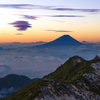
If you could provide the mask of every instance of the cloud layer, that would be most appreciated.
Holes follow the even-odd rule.
[[[0,67],[0,72],[6,71],[7,73],[7,71],[11,70],[10,66],[5,65],[1,64]]]
[[[29,25],[32,25],[27,22],[29,21],[16,21],[12,23],[8,23],[11,25],[13,25],[13,27],[19,28],[16,30],[20,31],[24,31],[28,29],[26,28],[31,28],[31,26]]]
[[[6,75],[10,73],[11,71],[12,73],[12,68],[10,66],[2,64],[0,64],[0,76]]]

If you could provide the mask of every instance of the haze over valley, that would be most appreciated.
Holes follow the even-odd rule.
[[[39,42],[38,45],[37,46],[35,45],[34,47],[34,44],[38,44],[37,43],[25,43],[27,44],[21,43],[16,43],[6,44],[2,44],[0,50],[0,76],[2,77],[6,75],[14,73],[14,74],[25,75],[31,78],[40,78],[49,73],[53,71],[60,65],[65,62],[68,58],[74,55],[78,55],[88,60],[89,60],[97,55],[99,56],[100,55],[100,51],[99,50],[100,46],[99,43],[89,43],[83,44],[85,43],[80,43],[80,42],[76,40],[72,37],[68,35],[64,35],[58,38],[53,41],[48,43],[42,43],[41,45],[41,41],[39,46]]]

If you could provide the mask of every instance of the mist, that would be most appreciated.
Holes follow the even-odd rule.
[[[82,57],[87,60],[89,60],[93,58],[97,55],[100,56],[100,49],[99,51],[100,46],[99,43],[91,44],[86,44],[78,46],[56,46],[52,47],[38,46],[35,45],[35,46],[31,44],[27,45],[23,43],[16,43],[18,44],[16,47],[15,43],[12,43],[12,48],[10,43],[9,45],[7,44],[1,45],[0,54],[0,77],[4,77],[6,75],[14,73],[14,74],[25,75],[29,77],[30,78],[41,78],[45,75],[49,74],[49,73],[54,71],[58,67],[62,64],[70,57],[75,56],[73,55],[78,55]]]

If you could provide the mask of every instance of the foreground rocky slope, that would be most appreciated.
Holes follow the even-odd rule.
[[[74,85],[73,84],[65,83],[61,81],[52,81],[54,82],[50,82],[49,81],[48,86],[45,86],[41,88],[41,92],[38,97],[33,100],[100,100],[100,96],[93,92],[87,89],[79,88],[78,88]]]
[[[2,99],[0,100],[100,100],[100,58],[97,56],[93,59],[89,61],[87,61],[84,59],[78,56],[74,56],[74,57],[69,58],[64,64],[57,68],[57,70],[53,72],[48,75],[44,76],[44,78],[37,81],[29,84],[25,86],[17,92],[16,93],[11,95],[10,97]]]

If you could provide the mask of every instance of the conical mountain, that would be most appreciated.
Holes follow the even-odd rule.
[[[81,45],[83,44],[73,38],[69,35],[64,35],[56,39],[55,40],[41,46],[76,46]]]
[[[64,35],[56,39],[55,40],[45,44],[41,45],[28,47],[29,48],[45,48],[52,47],[50,48],[54,47],[52,48],[58,47],[56,48],[62,47],[75,46],[80,46],[84,44],[80,42],[75,39],[69,35]]]
[[[75,45],[81,45],[83,44],[73,38],[69,35],[64,35],[62,36],[57,39],[53,41],[48,43],[48,44],[53,45],[70,45],[68,46],[72,45],[74,46]]]

